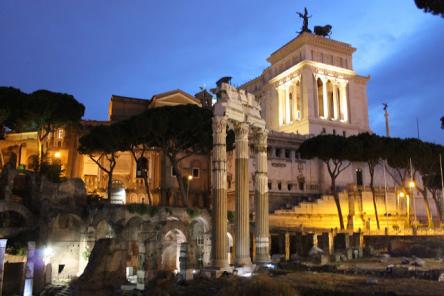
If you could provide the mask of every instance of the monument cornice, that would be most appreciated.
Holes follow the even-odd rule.
[[[272,53],[267,59],[270,64],[274,64],[282,59],[286,57],[293,52],[304,45],[311,45],[329,50],[332,50],[350,55],[357,50],[349,44],[342,42],[319,36],[309,33],[303,33],[296,37]]]
[[[282,72],[271,79],[268,82],[272,84],[279,83],[284,83],[288,80],[296,78],[304,68],[305,67],[309,67],[317,72],[327,73],[332,76],[356,77],[357,76],[355,71],[331,65],[313,61],[309,60],[304,60]]]

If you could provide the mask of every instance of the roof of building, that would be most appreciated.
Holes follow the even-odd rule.
[[[310,44],[318,47],[322,47],[328,49],[334,50],[348,54],[352,54],[356,49],[349,44],[328,38],[309,33],[302,33],[285,44],[271,54],[266,60],[272,64],[273,64],[289,54],[304,44]]]

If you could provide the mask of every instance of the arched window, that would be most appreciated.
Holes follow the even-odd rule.
[[[325,117],[324,103],[323,84],[322,80],[319,77],[317,80],[317,93],[318,109],[318,113],[319,117]]]

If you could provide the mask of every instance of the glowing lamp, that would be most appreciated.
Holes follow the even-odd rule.
[[[62,158],[61,157],[61,153],[62,152],[58,151],[54,153],[54,157],[58,159]]]
[[[412,180],[411,182],[410,180],[408,184],[410,188],[415,188],[415,182]]]
[[[190,182],[193,178],[193,176],[191,175],[190,176],[189,174],[188,179]]]
[[[399,192],[398,196],[402,198],[406,197],[405,196],[405,194],[402,190],[401,192]]]

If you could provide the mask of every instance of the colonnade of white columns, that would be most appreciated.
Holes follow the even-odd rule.
[[[301,118],[302,103],[301,88],[301,84],[299,79],[294,79],[278,87],[278,101],[279,125],[282,126],[286,124],[290,124],[296,120],[300,120]]]
[[[213,149],[212,160],[214,200],[213,207],[214,238],[213,243],[213,266],[220,268],[228,267],[227,211],[226,132],[228,121],[224,116],[214,116],[213,121]],[[236,209],[235,226],[236,231],[235,248],[235,265],[240,266],[251,265],[249,219],[250,215],[249,204],[249,149],[248,138],[250,130],[250,124],[246,122],[238,122],[232,120],[234,127],[236,138],[236,198],[235,205]],[[267,133],[266,129],[255,128],[254,131],[257,168],[255,175],[255,186],[256,228],[255,236],[256,248],[256,263],[265,263],[270,261],[269,252],[268,192],[267,187],[268,180],[267,173]]]
[[[325,76],[319,75],[315,75],[316,81],[321,81],[322,85],[322,93],[319,91],[317,91],[317,101],[320,105],[320,96],[322,96],[322,107],[323,113],[318,105],[318,114],[321,119],[329,119],[344,122],[348,122],[348,114],[347,93],[346,89],[347,85],[347,81],[341,79],[331,78]],[[332,94],[333,107],[331,104],[329,95],[330,91]],[[332,84],[331,85],[331,90],[328,89],[328,83]],[[332,108],[333,112],[329,112]]]

